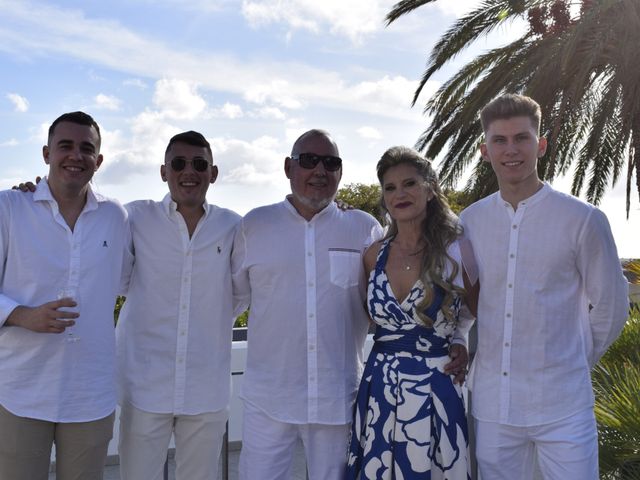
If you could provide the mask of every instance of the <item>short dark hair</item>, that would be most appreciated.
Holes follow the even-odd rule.
[[[74,112],[64,113],[54,120],[50,127],[49,126],[47,143],[50,144],[51,138],[53,135],[57,125],[62,122],[68,122],[91,127],[94,127],[98,135],[98,150],[101,143],[101,136],[100,129],[96,121],[88,114],[81,111],[76,111]]]
[[[211,157],[213,157],[211,148],[209,143],[206,139],[201,133],[194,131],[187,131],[175,135],[171,138],[167,146],[165,151],[165,155],[167,154],[171,147],[174,143],[185,143],[189,145],[201,147],[205,148]]]
[[[540,130],[541,114],[540,105],[534,100],[527,96],[516,94],[505,94],[494,99],[490,102],[481,110],[480,117],[483,130],[486,133],[491,123],[496,120],[504,120],[520,116],[528,117],[531,121],[538,134]]]

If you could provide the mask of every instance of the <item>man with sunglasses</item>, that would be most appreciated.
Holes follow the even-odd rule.
[[[170,438],[174,435],[176,447],[176,479],[181,480],[216,480],[220,452],[227,418],[230,389],[230,364],[233,315],[230,258],[234,231],[241,217],[231,211],[207,204],[206,193],[217,177],[218,169],[213,163],[210,145],[200,133],[191,131],[177,134],[169,141],[160,173],[169,188],[169,194],[160,202],[146,200],[127,203],[132,232],[127,297],[116,329],[121,410],[119,447],[121,478],[125,480],[160,480]]]
[[[243,444],[240,461],[240,480],[268,479],[273,480],[288,479],[295,443],[301,440],[304,447],[310,480],[343,478],[346,465],[346,448],[353,403],[363,363],[363,349],[368,323],[363,304],[365,297],[365,281],[361,257],[365,248],[382,234],[380,226],[373,217],[359,210],[341,211],[333,202],[342,174],[342,164],[336,144],[326,131],[312,130],[303,134],[293,145],[291,156],[285,159],[284,169],[291,186],[291,193],[283,202],[254,209],[244,217],[235,238],[232,265],[235,295],[250,306],[247,359],[242,395],[245,405],[243,421]]]

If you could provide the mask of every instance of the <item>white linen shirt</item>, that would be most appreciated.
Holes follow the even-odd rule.
[[[351,421],[353,401],[363,367],[363,347],[368,327],[367,314],[364,307],[365,283],[362,255],[366,247],[382,235],[380,225],[371,215],[358,210],[341,211],[332,203],[307,222],[287,199],[280,203],[255,209],[245,215],[235,240],[232,267],[235,293],[250,302],[246,372],[243,379],[242,398],[276,420],[289,423],[347,424]]]
[[[545,183],[533,196],[519,203],[516,211],[496,193],[468,207],[461,215],[466,235],[472,243],[479,269],[480,291],[478,310],[478,351],[470,374],[473,393],[473,416],[480,420],[518,426],[541,425],[562,419],[594,405],[589,371],[624,327],[628,311],[628,285],[623,275],[608,222],[604,214],[596,208],[573,197],[556,191]]]
[[[85,205],[72,232],[59,211],[45,178],[33,193],[10,191],[0,192],[0,250],[2,270],[0,287],[0,404],[15,415],[54,422],[86,422],[106,417],[114,411],[116,402],[114,376],[115,355],[113,310],[120,280],[125,240],[127,233],[126,212],[121,205],[94,192],[89,188]],[[21,327],[4,325],[8,316],[19,305],[34,307],[55,300],[62,288],[74,290],[80,315],[72,329],[80,341],[71,343],[66,341],[67,334],[39,333]]]
[[[234,231],[241,217],[232,211],[207,204],[203,205],[205,211],[190,239],[184,217],[176,210],[176,204],[168,194],[161,203],[149,200],[127,203],[132,234],[132,243],[128,258],[135,258],[129,279],[125,279],[124,286],[128,285],[127,297],[116,328],[118,368],[119,402],[128,401],[137,408],[148,412],[181,415],[192,415],[218,411],[227,407],[230,394],[230,362],[234,316],[230,260]]]

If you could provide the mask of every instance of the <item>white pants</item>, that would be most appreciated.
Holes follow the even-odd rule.
[[[526,427],[520,427],[475,420],[476,436],[476,456],[482,480],[528,480],[532,478],[534,467],[534,453],[537,458],[540,471],[545,480],[598,480],[598,451],[597,428],[593,409],[586,409],[567,418],[549,424]]]
[[[302,442],[306,457],[309,480],[343,480],[345,473],[350,425],[298,424],[285,423],[273,419],[257,408],[245,402],[243,422],[243,437],[239,471],[239,480],[290,480],[294,448],[299,438]]]
[[[163,469],[172,432],[175,436],[176,454],[176,480],[217,480],[219,459],[228,416],[228,409],[217,412],[189,415],[158,414],[142,411],[127,403],[121,407],[119,447],[121,480],[163,480]]]

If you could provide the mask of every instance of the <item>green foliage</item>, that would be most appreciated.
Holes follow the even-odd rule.
[[[626,179],[627,211],[629,215],[631,188],[635,170],[635,189],[640,195],[640,72],[637,49],[640,42],[640,2],[636,0],[582,0],[580,9],[570,8],[571,0],[485,0],[471,11],[458,19],[433,47],[426,68],[414,96],[414,104],[433,75],[466,49],[484,37],[516,20],[528,22],[530,27],[521,37],[508,44],[482,53],[471,60],[441,86],[427,102],[424,110],[429,119],[429,125],[415,145],[430,158],[442,157],[439,174],[445,187],[453,187],[469,165],[474,165],[474,172],[465,188],[476,200],[496,190],[497,186],[493,173],[477,152],[483,136],[478,113],[490,100],[503,93],[523,93],[537,100],[542,109],[542,133],[549,141],[548,153],[538,162],[538,174],[548,181],[573,170],[572,194],[584,194],[589,201],[598,204],[608,187],[621,178]],[[422,6],[438,0],[400,0],[387,15],[388,24]]]
[[[636,306],[632,311],[628,321],[621,335],[603,357],[593,372],[593,384],[596,397],[595,411],[599,433],[599,458],[601,478],[615,480],[635,480],[640,479],[640,311]]]
[[[126,297],[122,296],[117,296],[114,308],[114,324],[117,324],[120,312],[126,300]]]
[[[234,323],[233,328],[240,328],[247,327],[248,321],[249,310],[245,310],[244,312],[237,317]]]
[[[380,202],[381,190],[379,184],[373,184],[369,185],[358,183],[353,183],[341,188],[336,195],[336,199],[356,208],[368,212],[377,219],[382,224],[384,224],[380,209]],[[457,214],[473,202],[473,197],[466,192],[447,189],[444,193],[452,210]]]
[[[383,223],[380,207],[380,200],[381,192],[379,184],[368,185],[360,183],[352,183],[340,188],[337,193],[336,199],[356,208],[364,211],[372,215],[381,223]]]

